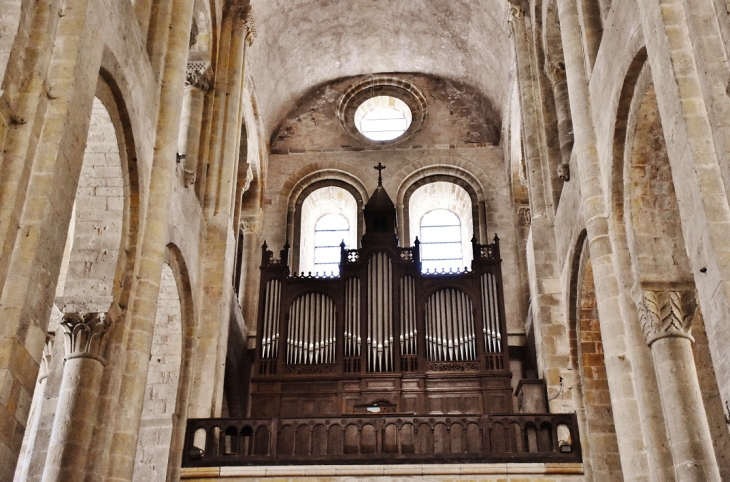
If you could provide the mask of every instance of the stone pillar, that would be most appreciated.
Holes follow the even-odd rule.
[[[564,64],[553,60],[548,63],[545,67],[545,71],[552,87],[557,119],[562,168],[565,170],[569,164],[573,145],[572,122],[571,120],[567,81]],[[568,178],[563,180],[569,180],[569,173]]]
[[[212,72],[209,64],[201,62],[188,62],[182,109],[182,116],[178,144],[178,153],[184,157],[183,170],[183,183],[185,187],[190,187],[195,183],[198,164],[199,151],[201,138],[201,130],[205,93],[209,91],[212,84]]]
[[[655,367],[677,480],[686,481],[708,482],[721,480],[702,398],[691,346],[694,340],[690,333],[690,326],[697,307],[695,289],[687,290],[644,290],[641,311],[642,326],[653,355]]]
[[[109,326],[104,313],[73,313],[65,315],[61,323],[64,335],[65,362],[60,392],[43,477],[43,481],[60,481],[83,480],[95,419],[95,410],[105,361],[102,357],[105,344],[105,335]]]
[[[45,397],[45,393],[54,339],[54,335],[49,333],[47,336],[43,352],[39,369],[38,382],[36,387],[31,405],[31,412],[19,458],[19,463],[16,469],[15,482],[25,482],[28,478],[29,471],[31,463],[31,455],[34,449],[41,414]]]
[[[189,47],[193,0],[170,0],[172,12],[161,85],[154,154],[149,180],[150,194],[145,213],[144,230],[140,237],[139,257],[129,317],[130,325],[125,348],[125,362],[120,389],[122,395],[117,405],[115,426],[110,449],[110,460],[105,480],[132,480],[140,424],[154,327],[165,248],[168,241],[168,228],[170,204],[175,173],[175,160],[181,115],[180,107],[184,96],[184,78]]]
[[[640,328],[623,317],[625,298],[619,281],[620,275],[616,265],[607,205],[602,180],[591,100],[586,73],[581,29],[575,0],[558,0],[558,10],[574,134],[574,152],[576,156],[577,180],[580,186],[582,213],[585,220],[590,257],[594,276],[604,353],[622,469],[625,480],[649,480],[666,481],[675,480],[669,453],[664,449],[667,443],[663,427],[653,422],[663,415],[655,403],[654,388],[657,382],[640,368],[651,364],[650,354],[644,347]]]

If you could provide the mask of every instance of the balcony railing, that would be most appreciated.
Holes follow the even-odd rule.
[[[192,419],[188,421],[183,467],[305,464],[477,463],[520,462],[528,463],[582,462],[576,414],[514,414],[506,415],[400,416],[396,414],[373,414],[318,418],[228,419]]]

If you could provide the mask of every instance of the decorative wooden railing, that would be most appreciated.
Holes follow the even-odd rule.
[[[499,415],[401,416],[397,414],[375,414],[317,418],[188,419],[183,467],[303,464],[453,463],[491,463],[506,462],[531,463],[582,462],[576,414],[519,414]]]

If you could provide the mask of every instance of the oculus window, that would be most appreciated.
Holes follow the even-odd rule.
[[[412,112],[406,103],[397,98],[389,96],[376,96],[367,100],[360,105],[355,112],[354,121],[359,132],[367,138],[374,141],[390,141],[402,136],[408,129],[412,121]]]

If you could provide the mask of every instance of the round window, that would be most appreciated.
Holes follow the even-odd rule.
[[[354,123],[360,133],[367,138],[374,141],[389,141],[398,138],[407,131],[412,121],[412,112],[406,103],[399,99],[391,96],[376,96],[368,99],[359,106],[355,112]]]

